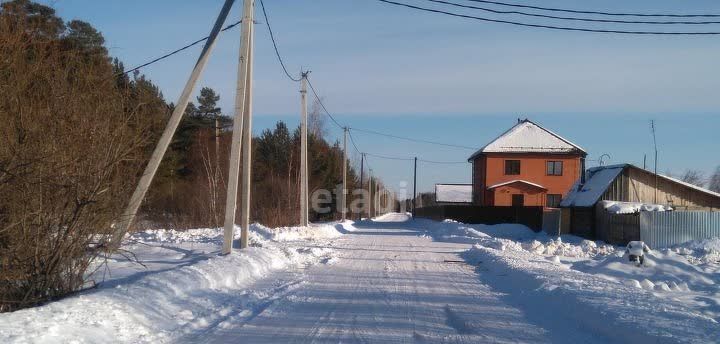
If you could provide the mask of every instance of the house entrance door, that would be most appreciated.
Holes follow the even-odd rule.
[[[524,205],[524,194],[513,194],[512,197],[512,206],[515,207],[523,207]]]

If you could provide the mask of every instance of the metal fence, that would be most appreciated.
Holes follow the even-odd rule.
[[[667,247],[689,241],[720,237],[720,212],[689,212],[677,211],[675,212],[642,212],[640,215],[640,238],[652,248],[663,247]]]
[[[548,234],[548,235],[557,236],[561,234],[562,209],[548,208],[543,210],[542,226],[542,230]]]

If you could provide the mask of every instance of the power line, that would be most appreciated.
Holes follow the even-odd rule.
[[[363,129],[352,127],[348,128],[352,131],[353,130],[367,133],[382,136],[403,140],[414,142],[429,144],[444,146],[472,150],[476,150],[479,148],[466,146],[439,142],[420,139],[417,139],[390,134],[375,131],[371,130]]]
[[[133,72],[142,68],[153,64],[169,57],[192,47],[198,44],[207,40],[210,36],[207,36],[171,52],[160,57],[154,59],[148,62],[125,71],[117,74],[118,76],[126,74]],[[229,30],[243,22],[240,20],[223,28],[221,31],[222,32]]]
[[[426,163],[435,164],[468,164],[468,162],[466,161],[434,161],[430,160],[418,159],[418,161]]]
[[[368,156],[376,157],[377,158],[389,160],[404,161],[410,161],[414,160],[414,158],[396,157],[381,155],[380,154],[368,153],[364,153]]]
[[[423,7],[387,0],[376,0],[381,2],[397,6],[409,8],[417,10],[463,18],[488,22],[501,23],[526,27],[541,28],[557,30],[585,32],[604,33],[626,34],[643,35],[720,35],[720,32],[675,32],[653,31],[639,31],[617,30],[595,29],[573,27],[569,27],[527,23],[497,19],[493,19],[457,13]]]
[[[350,138],[350,140],[351,142],[354,147],[354,148],[357,152],[357,153],[362,155],[362,152],[359,150],[357,145],[353,137],[351,132],[349,131],[348,130],[348,134]]]
[[[485,0],[465,0],[467,1],[499,5],[511,7],[535,9],[539,10],[570,13],[583,14],[589,14],[613,16],[626,16],[649,17],[664,17],[687,18],[710,17],[720,17],[720,14],[654,14],[632,13],[603,12],[597,11],[589,11],[566,9],[542,7],[527,5]]]
[[[270,24],[263,0],[260,0],[262,10],[272,42],[277,58],[284,72],[289,79],[295,82],[301,81],[301,78],[294,78],[288,71],[279,52],[277,44]]]
[[[310,81],[308,77],[307,81],[314,95],[321,107],[328,116],[339,128],[344,129],[345,127],[338,122],[327,109],[318,94]]]
[[[564,20],[590,22],[612,23],[633,24],[650,24],[671,25],[675,24],[692,25],[720,24],[720,21],[648,21],[628,20],[606,19],[583,18],[573,17],[565,17],[541,14],[523,12],[517,11],[499,10],[488,8],[461,4],[448,1],[438,0],[425,0],[430,2],[444,4],[457,7],[480,10],[497,14],[514,14],[526,16]]]

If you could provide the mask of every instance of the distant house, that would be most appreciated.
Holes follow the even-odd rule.
[[[720,211],[720,194],[664,175],[658,175],[630,164],[603,166],[589,169],[585,180],[578,179],[570,192],[561,202],[561,206],[566,212],[563,232],[569,232],[589,238],[597,238],[613,243],[623,243],[634,240],[640,240],[640,224],[638,216],[616,216],[620,214],[637,214],[643,211],[662,211],[670,209],[677,211]]]
[[[436,184],[435,187],[436,204],[470,204],[472,201],[472,184]]]
[[[488,206],[531,206],[558,207],[562,199],[568,192],[575,181],[581,178],[587,153],[579,146],[529,120],[518,120],[517,124],[469,157],[468,161],[472,163],[472,200],[475,205]]]

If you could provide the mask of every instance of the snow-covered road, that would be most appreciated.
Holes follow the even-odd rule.
[[[570,236],[553,238],[520,225],[467,225],[451,221],[412,220],[405,214],[389,214],[371,221],[318,224],[307,227],[268,228],[255,223],[250,233],[251,248],[218,257],[224,229],[148,230],[128,235],[125,249],[136,254],[142,265],[124,256],[112,256],[105,269],[90,277],[99,281],[98,288],[37,307],[0,314],[0,343],[444,343],[640,343],[718,343],[720,312],[720,240],[692,243],[685,247],[659,250],[648,255],[646,267],[628,264],[619,248]]]
[[[249,343],[341,342],[345,343],[390,342],[441,342],[464,343],[493,342],[549,342],[547,331],[528,322],[521,311],[503,302],[500,294],[479,282],[479,277],[474,268],[464,263],[458,255],[469,248],[470,244],[439,242],[433,241],[407,221],[407,215],[391,214],[372,222],[361,222],[341,228],[348,233],[331,244],[338,254],[331,261],[305,269],[300,268],[276,272],[255,284],[252,289],[267,291],[268,298],[250,313],[241,314],[225,320],[221,325],[183,338],[188,342],[226,343],[239,340]]]

